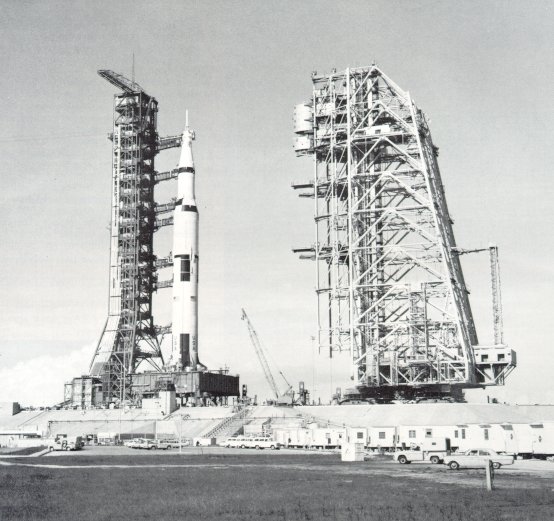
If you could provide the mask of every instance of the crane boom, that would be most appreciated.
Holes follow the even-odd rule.
[[[501,293],[500,276],[500,272],[498,256],[498,247],[494,245],[489,246],[491,277],[492,284],[493,306],[494,334],[494,339],[495,345],[504,345],[503,334],[503,319]]]
[[[242,315],[241,319],[246,321],[250,338],[262,367],[265,377],[275,395],[278,400],[281,395],[270,369],[257,334],[244,309],[242,309]]]
[[[503,345],[503,316],[501,295],[500,272],[498,254],[498,246],[491,244],[486,248],[465,249],[457,248],[452,251],[458,255],[462,255],[470,253],[476,253],[488,251],[489,253],[491,279],[492,299],[493,322],[494,334],[494,345]]]
[[[133,93],[144,92],[143,88],[138,84],[121,75],[110,70],[99,70],[98,74],[109,82],[113,85],[119,88],[125,92],[130,94]]]

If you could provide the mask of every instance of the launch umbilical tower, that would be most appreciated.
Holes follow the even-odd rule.
[[[114,97],[113,133],[109,135],[113,144],[112,167],[112,197],[109,302],[108,317],[90,367],[90,375],[101,377],[104,402],[126,399],[130,396],[130,375],[135,372],[141,363],[146,362],[155,370],[161,370],[163,359],[160,347],[160,337],[165,331],[154,325],[152,313],[152,294],[158,287],[157,268],[163,265],[158,262],[153,251],[153,233],[162,226],[172,224],[172,218],[163,218],[162,213],[173,210],[174,204],[156,205],[154,199],[154,187],[159,178],[154,168],[154,158],[160,150],[181,145],[180,137],[159,138],[157,131],[157,101],[143,90],[137,83],[111,71],[101,70],[98,74],[123,91]],[[169,259],[165,265],[173,264]]]
[[[195,196],[195,169],[191,145],[195,135],[188,125],[188,110],[185,119],[185,130],[179,136],[159,137],[157,130],[157,100],[145,92],[140,85],[112,71],[100,70],[98,74],[122,91],[114,96],[113,131],[109,136],[112,142],[112,199],[108,317],[90,365],[89,374],[74,378],[64,386],[65,403],[85,408],[111,404],[121,407],[131,403],[140,405],[143,399],[158,396],[160,392],[175,393],[175,397],[188,405],[213,405],[226,404],[229,397],[239,397],[239,378],[229,374],[229,368],[210,370],[199,361],[198,336],[198,315],[199,219]],[[172,324],[157,326],[154,322],[152,305],[154,291],[172,287]],[[177,168],[163,172],[155,171],[154,158],[162,150],[181,146],[181,153]],[[154,251],[154,232],[165,226],[173,226],[173,251],[159,258]],[[156,183],[177,179],[177,197],[162,203],[155,202],[154,191]],[[164,361],[162,343],[165,334],[172,334],[169,360]],[[172,269],[173,275],[160,280],[159,273],[164,268]]]
[[[437,160],[438,149],[433,143],[425,116],[408,94],[374,66],[312,76],[313,92],[311,101],[295,108],[296,155],[311,155],[314,159],[313,181],[293,185],[302,196],[314,198],[316,241],[312,247],[295,249],[302,257],[316,260],[319,328],[319,347],[331,354],[347,350],[351,359],[352,375],[359,397],[381,401],[454,394],[462,388],[500,384],[515,366],[515,353],[502,343],[489,346],[479,345],[459,256],[462,251],[456,245]],[[499,311],[499,281],[496,277],[494,299]],[[495,342],[501,342],[501,335],[495,333]]]

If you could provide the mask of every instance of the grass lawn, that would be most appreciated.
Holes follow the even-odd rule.
[[[14,463],[54,465],[130,465],[125,468],[46,468],[26,466],[0,466],[0,520],[84,521],[147,520],[242,521],[247,520],[286,521],[320,520],[451,521],[547,520],[554,518],[554,494],[551,484],[524,483],[524,478],[498,474],[499,489],[490,494],[482,489],[482,471],[468,471],[456,473],[464,484],[442,483],[441,476],[452,478],[452,472],[436,468],[401,466],[387,462],[341,463],[337,456],[274,456],[257,455],[179,456],[141,456],[28,458],[8,461]]]
[[[2,454],[3,455],[18,455],[22,456],[37,453],[47,448],[46,446],[35,446],[37,447],[14,448],[2,448],[0,451],[0,458]]]

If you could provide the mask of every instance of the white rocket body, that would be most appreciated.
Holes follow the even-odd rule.
[[[173,296],[172,331],[172,350],[169,365],[179,370],[204,370],[198,359],[198,290],[199,246],[198,234],[199,230],[199,217],[195,197],[195,174],[192,150],[192,142],[195,137],[193,131],[189,130],[188,123],[183,133],[181,154],[178,166],[178,195],[174,213],[173,234]]]

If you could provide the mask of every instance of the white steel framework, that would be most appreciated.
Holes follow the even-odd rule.
[[[316,241],[313,247],[294,250],[316,260],[320,349],[333,353],[347,350],[352,360],[352,377],[359,391],[368,396],[393,398],[398,393],[436,389],[442,384],[447,388],[499,383],[514,366],[515,357],[498,364],[485,375],[479,368],[473,352],[478,340],[437,161],[438,149],[434,146],[425,116],[409,96],[375,66],[313,76],[313,94],[311,102],[297,106],[295,113],[296,151],[298,155],[313,155],[315,168],[313,182],[294,185],[304,197],[313,197],[315,202]]]

